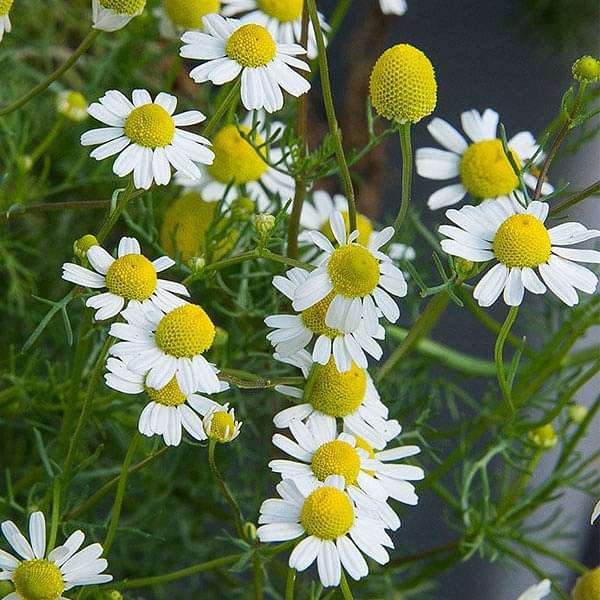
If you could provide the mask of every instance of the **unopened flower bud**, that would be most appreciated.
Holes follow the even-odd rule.
[[[90,234],[86,234],[74,242],[73,247],[74,255],[83,260],[87,255],[87,251],[93,246],[98,245],[98,240],[94,235]]]
[[[600,62],[597,58],[587,55],[576,60],[572,67],[572,74],[575,79],[581,82],[590,83],[594,83],[600,81]]]
[[[600,597],[600,566],[594,569],[589,571],[583,575],[577,580],[572,592],[572,600],[598,600]]]
[[[454,267],[457,274],[462,281],[468,280],[478,274],[479,268],[479,264],[461,257],[454,257]]]
[[[197,274],[202,272],[206,265],[206,261],[204,257],[198,256],[192,256],[187,262],[189,268],[191,269],[192,273]]]
[[[218,347],[222,347],[227,345],[229,339],[229,335],[227,331],[222,328],[217,326],[215,329],[215,335],[213,343],[214,348]]]
[[[273,215],[261,213],[256,215],[253,220],[256,231],[257,231],[262,239],[266,238],[275,226],[275,218]]]
[[[530,440],[540,449],[549,449],[553,447],[557,444],[557,436],[552,424],[547,424],[534,430],[529,433]]]
[[[206,435],[211,439],[223,444],[230,442],[238,436],[242,424],[235,420],[234,408],[229,409],[229,405],[226,404],[208,413],[203,420],[203,424]]]
[[[81,122],[88,118],[88,103],[85,97],[79,92],[68,90],[57,95],[56,102],[56,109],[58,113],[75,122]]]
[[[240,218],[252,214],[255,210],[255,202],[249,198],[245,197],[239,197],[232,202],[231,207],[232,216]]]
[[[102,600],[123,600],[123,595],[117,590],[112,590],[105,592],[102,597]]]
[[[255,541],[257,538],[257,529],[255,524],[250,522],[246,522],[248,523],[245,523],[243,529],[246,539],[247,539],[251,541]]]
[[[30,171],[33,165],[33,158],[29,155],[23,155],[17,158],[17,162],[20,169],[24,174]]]
[[[582,422],[586,417],[588,413],[587,407],[580,405],[575,404],[569,407],[568,411],[568,415],[571,421],[578,424]]]

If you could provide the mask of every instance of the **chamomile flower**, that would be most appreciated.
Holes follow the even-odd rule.
[[[154,13],[159,19],[159,31],[162,37],[173,39],[178,39],[182,32],[192,30],[202,30],[202,17],[208,14],[219,13],[221,9],[221,0],[162,0],[161,6],[155,9]]]
[[[497,134],[499,116],[497,112],[487,108],[482,115],[476,109],[461,113],[462,128],[472,143],[468,142],[454,127],[442,119],[434,118],[428,125],[428,130],[437,142],[443,146],[444,150],[433,148],[422,148],[416,151],[416,170],[420,176],[435,180],[445,180],[459,177],[461,182],[443,187],[432,194],[428,200],[428,207],[433,210],[456,204],[462,200],[467,193],[472,197],[480,200],[509,197],[518,187],[519,181],[504,151],[502,143]],[[523,130],[508,141],[508,147],[516,163],[521,166],[538,152],[539,147],[531,133]],[[523,179],[527,186],[535,188],[538,179],[530,172],[523,172]],[[543,194],[552,193],[553,187],[546,181],[541,189]],[[544,159],[540,153],[535,160]]]
[[[275,354],[275,359],[297,367],[301,369],[306,381],[303,389],[285,385],[276,386],[276,391],[301,401],[296,405],[285,409],[276,414],[273,421],[277,428],[288,428],[294,420],[306,421],[308,426],[329,430],[336,428],[337,418],[343,421],[344,430],[365,439],[374,448],[383,449],[388,441],[397,436],[402,429],[396,420],[388,420],[388,409],[382,402],[373,382],[366,370],[358,368],[354,363],[347,372],[340,373],[337,369],[333,358],[325,365],[313,363],[309,354],[304,350],[291,357],[285,357]]]
[[[515,200],[503,198],[472,206],[464,206],[460,210],[450,209],[445,214],[455,225],[442,225],[438,231],[449,238],[441,242],[442,248],[449,254],[475,262],[497,261],[495,265],[487,272],[474,289],[474,297],[481,306],[491,306],[502,293],[506,304],[516,307],[522,303],[525,288],[534,294],[543,294],[549,289],[567,305],[572,306],[579,302],[577,290],[591,294],[595,291],[598,279],[592,271],[576,263],[583,262],[600,263],[600,251],[584,249],[574,249],[566,247],[600,236],[600,231],[587,229],[584,225],[572,222],[563,223],[549,229],[544,225],[550,208],[546,202],[532,201],[526,209]],[[536,273],[535,268],[539,273],[543,283]]]
[[[332,474],[344,477],[347,492],[359,505],[372,506],[388,528],[396,530],[400,525],[400,520],[388,506],[379,506],[387,501],[390,496],[407,504],[416,505],[418,501],[414,486],[408,482],[424,479],[424,471],[419,467],[408,465],[392,465],[387,462],[415,455],[420,452],[419,446],[403,446],[375,453],[371,446],[361,438],[347,433],[338,434],[335,426],[324,427],[313,424],[308,426],[300,421],[295,421],[290,424],[290,429],[295,441],[278,433],[273,436],[273,444],[296,460],[277,459],[270,462],[269,467],[285,479],[307,479],[312,482],[323,481]]]
[[[367,333],[362,318],[358,327],[353,330],[334,329],[325,324],[325,315],[334,296],[332,292],[321,301],[297,314],[281,314],[268,316],[265,320],[267,326],[275,329],[266,336],[278,354],[284,356],[291,356],[304,349],[314,338],[316,339],[312,352],[312,361],[325,365],[333,355],[337,369],[341,372],[348,371],[354,361],[358,367],[367,368],[366,352],[378,361],[384,353],[376,340],[384,340],[385,332],[382,326],[378,324],[373,334]],[[293,268],[287,272],[285,276],[274,276],[273,286],[292,301],[298,286],[305,284],[309,276],[308,272],[299,268]]]
[[[57,112],[73,122],[82,122],[88,118],[88,104],[86,98],[79,92],[71,90],[65,90],[57,95],[56,100],[56,106]]]
[[[530,587],[524,592],[519,596],[517,600],[541,600],[549,594],[551,590],[551,584],[550,580],[546,579],[537,584]]]
[[[140,414],[138,425],[139,432],[148,437],[155,435],[162,435],[167,446],[179,446],[182,436],[182,427],[195,439],[199,441],[205,440],[206,436],[201,418],[221,406],[217,402],[198,394],[183,394],[174,376],[167,385],[160,389],[151,388],[146,383],[146,375],[134,372],[121,360],[113,357],[109,357],[106,364],[108,372],[104,376],[106,385],[113,389],[126,394],[138,394],[145,393],[150,400]],[[220,381],[220,391],[224,391],[229,388],[228,384]]]
[[[216,441],[219,443],[228,443],[232,441],[239,435],[242,423],[235,420],[235,412],[233,408],[229,409],[229,403],[222,406],[217,404],[208,411],[203,420],[203,424],[205,432],[208,438]]]
[[[309,235],[314,243],[323,251],[318,268],[310,273],[306,281],[296,288],[293,304],[295,310],[302,311],[312,307],[333,292],[333,298],[326,312],[325,321],[326,325],[339,330],[350,331],[357,330],[363,318],[366,331],[372,335],[377,331],[378,319],[378,310],[391,322],[396,322],[401,312],[389,293],[403,298],[407,293],[407,285],[403,274],[392,262],[390,258],[378,249],[393,237],[394,229],[390,226],[370,237],[368,247],[355,242],[360,234],[356,229],[347,236],[343,215],[338,211],[334,211],[330,218],[330,226],[338,246],[334,247],[326,236],[319,231],[311,231]]]
[[[96,29],[111,32],[118,30],[124,27],[135,17],[140,15],[143,11],[146,4],[146,0],[92,0],[92,9],[93,27]]]
[[[109,126],[85,132],[81,137],[82,146],[100,145],[89,154],[98,161],[119,154],[113,165],[113,172],[122,178],[133,172],[134,183],[137,188],[149,189],[154,181],[158,185],[167,185],[171,179],[171,165],[178,171],[193,179],[200,179],[201,173],[196,163],[211,164],[215,154],[207,147],[211,144],[205,137],[178,128],[202,122],[206,118],[201,112],[193,110],[173,115],[178,101],[175,96],[162,92],[157,95],[154,101],[146,90],[133,90],[132,103],[120,91],[110,90],[87,110],[90,115]]]
[[[10,34],[12,27],[10,19],[9,14],[11,8],[14,0],[0,0],[0,41],[1,41],[5,32]]]
[[[279,123],[273,123],[268,129],[264,124],[264,118],[258,117],[258,125],[252,129],[252,119],[250,114],[239,127],[233,124],[226,125],[216,133],[213,139],[214,160],[212,164],[202,169],[202,179],[199,184],[192,181],[183,182],[186,186],[197,190],[207,202],[224,200],[228,204],[239,196],[240,186],[245,189],[244,195],[256,201],[258,212],[269,210],[272,195],[278,195],[282,204],[286,204],[295,195],[295,181],[291,176],[283,172],[285,165],[282,161],[285,150],[273,144],[278,140],[270,133],[279,127]],[[247,136],[252,136],[254,145],[244,138],[240,132]],[[271,141],[268,150],[264,145],[267,138]],[[267,160],[272,164],[278,164],[278,169],[271,167]],[[259,152],[255,148],[262,148]]]
[[[393,548],[393,543],[385,531],[385,524],[359,508],[344,490],[344,478],[334,475],[327,478],[324,482],[284,480],[276,486],[281,498],[267,499],[261,506],[259,519],[258,538],[262,543],[289,541],[303,536],[307,536],[296,545],[289,558],[289,566],[298,571],[304,571],[316,560],[320,582],[326,587],[339,585],[342,567],[356,581],[368,575],[368,566],[361,552],[380,564],[388,563],[389,557],[386,547]]]
[[[402,15],[406,12],[407,8],[407,4],[406,0],[379,0],[380,6],[383,13],[386,14]]]
[[[108,291],[89,297],[85,305],[95,310],[95,320],[104,320],[116,316],[126,304],[134,301],[146,306],[150,305],[166,311],[180,303],[176,295],[190,296],[187,290],[181,283],[158,279],[157,274],[173,266],[176,262],[165,255],[153,261],[142,255],[139,243],[135,238],[123,237],[119,242],[116,259],[100,246],[94,243],[85,253],[93,270],[71,263],[64,263],[62,278],[74,284],[93,289],[104,289]]]
[[[256,23],[265,27],[272,35],[276,41],[287,44],[300,43],[302,23],[303,0],[223,0],[224,5],[222,13],[225,16],[234,16],[242,13],[246,13],[240,20],[244,23]],[[312,60],[317,57],[318,53],[314,28],[309,22],[307,50],[307,57]],[[318,16],[322,30],[326,32],[330,29],[323,16],[319,11]]]
[[[209,81],[216,85],[221,85],[237,78],[241,73],[241,101],[248,110],[263,109],[270,113],[280,110],[284,103],[282,89],[292,95],[298,97],[308,92],[311,84],[291,67],[310,72],[308,64],[296,57],[306,53],[305,49],[296,44],[281,44],[276,42],[271,34],[264,26],[254,23],[245,24],[237,19],[225,19],[218,15],[214,14],[203,17],[204,32],[186,32],[181,38],[184,43],[179,54],[185,58],[208,61],[190,71],[190,75],[197,84]]]
[[[110,335],[122,341],[113,345],[110,350],[110,354],[122,359],[128,368],[135,373],[146,376],[144,385],[155,390],[162,390],[175,377],[180,390],[187,396],[196,392],[217,393],[222,388],[217,376],[218,370],[202,355],[212,346],[215,335],[215,326],[204,310],[200,306],[182,301],[169,311],[160,311],[153,307],[144,307],[138,302],[131,302],[122,314],[127,323],[113,323],[110,329]]]
[[[56,547],[47,554],[46,525],[44,514],[38,511],[31,514],[29,521],[29,542],[14,523],[9,520],[2,522],[1,529],[6,540],[22,560],[12,554],[0,549],[0,581],[9,580],[14,584],[15,591],[5,596],[3,600],[67,600],[62,594],[75,586],[95,585],[109,582],[113,579],[111,575],[102,573],[108,566],[107,561],[101,557],[103,553],[102,545],[96,543],[79,550],[85,539],[84,533],[79,530],[70,535],[63,545]]]
[[[348,235],[349,233],[349,219],[348,202],[345,196],[336,193],[333,197],[323,189],[313,192],[312,198],[313,204],[306,201],[303,205],[300,224],[307,229],[321,231],[331,242],[335,241],[329,221],[333,212],[337,210],[342,214]],[[359,235],[356,241],[363,246],[368,246],[372,236],[378,233],[375,229],[371,220],[363,214],[356,214],[357,228]],[[414,260],[415,252],[413,248],[404,244],[392,243],[387,250],[389,256],[394,260]],[[310,241],[310,237],[307,232],[301,232],[299,239],[303,241]]]

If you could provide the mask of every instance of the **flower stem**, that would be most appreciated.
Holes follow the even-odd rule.
[[[342,569],[340,584],[340,589],[344,600],[353,600],[353,596],[344,572]]]
[[[295,592],[295,584],[297,573],[295,569],[289,566],[286,582],[285,595],[285,600],[294,600]]]
[[[107,556],[114,540],[120,520],[122,506],[131,463],[138,443],[140,439],[140,433],[136,430],[123,461],[115,498],[111,512],[111,518],[108,531],[103,544],[104,555]]]
[[[46,552],[49,553],[54,549],[56,541],[58,529],[60,510],[60,493],[61,489],[60,482],[60,478],[56,477],[53,482],[52,510],[50,530]]]
[[[555,215],[560,213],[577,204],[590,196],[598,194],[600,191],[600,180],[598,180],[580,192],[574,194],[555,206],[550,211],[550,215]]]
[[[96,236],[97,240],[101,244],[108,235],[118,220],[120,216],[125,209],[134,192],[134,185],[133,178],[131,177],[126,188],[117,203],[113,211],[109,213],[107,218]]]
[[[310,18],[315,33],[318,52],[318,60],[324,104],[331,136],[334,143],[334,148],[340,171],[340,176],[348,202],[350,232],[356,229],[356,205],[353,184],[343,148],[341,131],[336,116],[330,80],[329,68],[327,58],[323,33],[318,16],[315,0],[307,0],[307,5]]]
[[[235,499],[216,464],[215,455],[216,440],[212,437],[209,441],[208,454],[210,468],[227,502],[230,506],[235,518],[236,529],[238,536],[242,539],[246,539],[243,527],[243,517],[237,500]]]
[[[413,159],[411,136],[411,123],[404,123],[399,126],[400,141],[402,157],[402,183],[401,202],[398,214],[394,223],[394,228],[397,234],[407,215],[410,203],[412,181]]]
[[[503,353],[504,345],[518,314],[518,307],[512,306],[500,331],[496,341],[494,354],[498,381],[505,401],[509,409],[510,415],[514,416],[515,409],[512,399],[512,387],[507,380],[505,370],[503,358]]]
[[[241,84],[241,78],[238,78],[236,82],[231,87],[228,93],[206,124],[203,133],[204,136],[209,138],[219,124],[231,104],[237,97],[239,93]]]
[[[46,90],[53,82],[57,80],[78,61],[79,58],[87,51],[102,31],[92,29],[83,40],[79,46],[67,60],[50,75],[44,80],[37,85],[21,98],[0,110],[0,116],[4,116],[12,112],[21,108],[31,100]]]

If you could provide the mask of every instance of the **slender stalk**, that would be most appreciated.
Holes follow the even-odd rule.
[[[209,138],[221,121],[230,106],[237,97],[239,93],[241,84],[241,78],[238,79],[231,87],[227,95],[207,122],[203,132],[203,135]]]
[[[132,197],[135,188],[134,187],[133,177],[131,177],[126,188],[119,199],[115,208],[107,217],[96,237],[99,243],[103,242],[117,222],[120,216],[125,209],[129,201]]]
[[[498,380],[504,399],[510,409],[510,413],[513,417],[515,410],[512,398],[512,392],[510,384],[507,380],[505,370],[503,358],[503,350],[506,339],[514,323],[518,313],[518,307],[512,306],[500,331],[496,341],[494,353]]]
[[[42,141],[31,154],[32,165],[36,163],[41,156],[51,145],[62,130],[65,123],[65,119],[63,115],[59,115],[50,131]]]
[[[335,152],[340,171],[340,176],[348,202],[350,231],[356,230],[356,205],[353,184],[343,148],[341,131],[338,124],[333,100],[328,63],[323,33],[318,16],[315,0],[306,0],[311,23],[315,32],[318,54],[318,60],[324,104],[331,136],[334,143]]]
[[[237,500],[235,499],[216,464],[215,455],[216,440],[212,437],[209,441],[208,455],[210,468],[227,502],[230,506],[234,516],[238,536],[242,539],[246,539],[243,527],[243,517]]]
[[[92,29],[87,35],[78,47],[68,59],[49,76],[29,91],[29,92],[19,99],[4,108],[0,109],[0,116],[4,116],[12,112],[21,108],[31,100],[46,90],[53,82],[57,80],[76,63],[81,56],[89,49],[101,32],[102,31]]]
[[[344,600],[353,600],[353,596],[347,580],[343,569],[341,573],[340,588]]]
[[[285,600],[294,600],[295,594],[295,585],[297,574],[296,570],[289,566],[286,582],[285,596]]]
[[[262,567],[261,557],[258,551],[255,550],[253,554],[254,589],[255,595],[255,600],[263,600],[264,596],[264,587]]]
[[[53,482],[52,510],[51,519],[50,532],[48,540],[46,552],[50,553],[55,547],[58,529],[60,512],[60,494],[61,489],[60,478],[56,477]]]
[[[443,553],[451,551],[455,553],[459,545],[459,541],[454,541],[449,543],[434,547],[424,551],[410,555],[393,559],[388,563],[389,567],[394,567],[420,561],[427,558]]]
[[[124,498],[127,480],[130,470],[130,466],[140,438],[140,433],[136,430],[123,461],[115,498],[111,512],[111,517],[107,534],[103,543],[104,556],[108,555],[116,534],[120,519],[122,506]]]
[[[399,126],[400,141],[402,157],[402,190],[400,207],[394,224],[394,228],[397,234],[405,219],[409,211],[412,182],[413,156],[411,138],[411,123],[406,123]]]
[[[577,204],[590,196],[597,195],[600,191],[600,180],[595,182],[580,192],[574,194],[557,205],[550,210],[550,215],[555,215],[560,213]]]

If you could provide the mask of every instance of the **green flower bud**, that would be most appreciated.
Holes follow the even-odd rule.
[[[74,242],[73,247],[73,251],[76,256],[82,260],[86,258],[87,252],[91,247],[98,244],[98,240],[94,235],[90,234],[86,234]]]
[[[265,239],[273,229],[275,225],[275,216],[268,214],[262,213],[255,216],[253,220],[255,228],[258,233],[262,239]]]
[[[600,80],[600,62],[597,58],[587,55],[576,60],[572,67],[572,74],[575,79],[581,82],[590,83],[594,83]]]
[[[217,326],[215,330],[215,335],[213,343],[213,347],[223,347],[227,345],[229,340],[229,335],[226,330],[222,328]]]
[[[25,155],[18,157],[17,162],[20,169],[24,174],[30,171],[33,165],[33,158],[29,155]]]
[[[200,256],[192,256],[187,262],[187,263],[193,274],[197,274],[201,273],[204,269],[206,265],[206,261],[204,257]]]
[[[572,600],[598,600],[600,597],[600,567],[596,567],[596,568],[587,572],[578,579],[572,591]]]
[[[569,417],[573,422],[578,424],[582,422],[586,417],[588,413],[587,407],[580,405],[573,405],[569,407],[568,412]]]
[[[549,449],[555,446],[558,440],[557,436],[552,424],[547,424],[530,432],[529,435],[530,440],[540,449]]]
[[[454,266],[456,273],[461,281],[467,280],[477,275],[480,269],[480,265],[479,264],[460,257],[454,257]]]
[[[231,211],[233,216],[238,218],[242,218],[251,214],[255,211],[255,202],[249,198],[245,197],[240,197],[231,202]]]
[[[255,524],[250,522],[248,522],[244,524],[243,530],[247,540],[254,541],[257,539],[257,529]]]
[[[109,590],[111,591],[104,592],[102,596],[102,600],[123,600],[123,595],[117,590]]]
[[[88,110],[88,103],[85,97],[79,92],[68,90],[57,95],[56,102],[56,109],[58,113],[75,122],[81,122],[88,118],[87,108]]]

